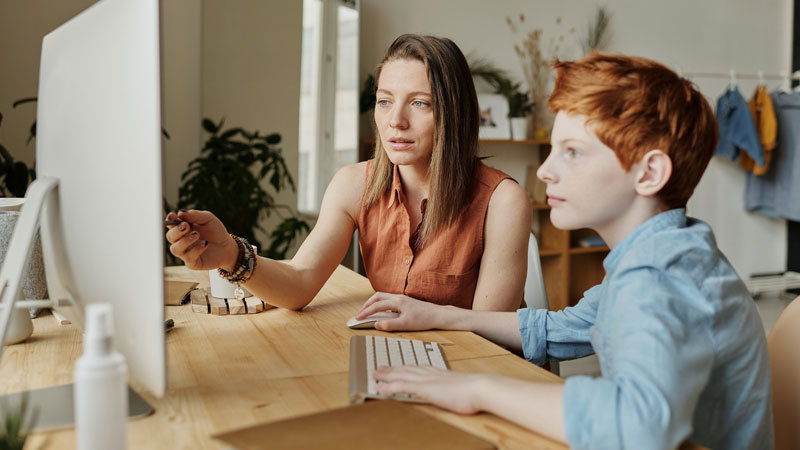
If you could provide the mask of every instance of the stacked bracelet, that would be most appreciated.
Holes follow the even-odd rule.
[[[220,276],[230,282],[238,284],[245,282],[251,278],[254,272],[256,264],[256,255],[252,246],[243,238],[231,234],[231,236],[237,244],[239,250],[236,263],[232,271],[227,271],[221,268],[217,269]]]

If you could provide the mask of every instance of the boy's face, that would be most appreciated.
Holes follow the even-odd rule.
[[[563,229],[591,228],[599,232],[604,239],[618,235],[620,230],[625,228],[637,195],[635,189],[635,170],[625,171],[613,151],[599,140],[590,127],[586,126],[585,116],[571,115],[559,110],[555,120],[551,138],[552,149],[546,160],[537,171],[537,176],[547,184],[548,203],[551,207],[550,220],[557,227]]]

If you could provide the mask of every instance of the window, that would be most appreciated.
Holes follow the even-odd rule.
[[[304,0],[301,66],[301,83],[299,129],[298,210],[307,213],[318,213],[324,191],[337,170],[343,166],[357,162],[358,148],[358,76],[359,18],[358,5],[355,0]]]

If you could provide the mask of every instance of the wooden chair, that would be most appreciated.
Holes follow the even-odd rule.
[[[775,433],[775,450],[800,449],[800,301],[798,296],[791,302],[778,319],[768,336],[768,345],[772,378],[774,427]]]

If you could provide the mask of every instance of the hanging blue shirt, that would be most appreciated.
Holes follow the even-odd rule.
[[[601,366],[602,377],[573,376],[566,380],[563,399],[566,435],[572,449],[652,449],[675,448],[686,439],[714,449],[771,449],[774,445],[769,364],[764,330],[753,301],[745,286],[718,248],[709,225],[685,216],[685,209],[675,209],[656,215],[623,239],[603,261],[607,275],[601,284],[590,289],[576,306],[559,311],[523,309],[517,310],[525,358],[535,363],[576,358],[596,352]]]
[[[778,128],[778,145],[773,151],[773,156],[767,173],[757,176],[748,171],[744,197],[745,209],[772,217],[800,221],[800,93],[775,91],[770,94],[775,110]]]
[[[747,103],[736,86],[731,86],[718,98],[716,114],[719,130],[719,139],[715,155],[727,157],[732,161],[738,157],[740,149],[744,150],[760,167],[765,165],[764,151],[760,139]]]

